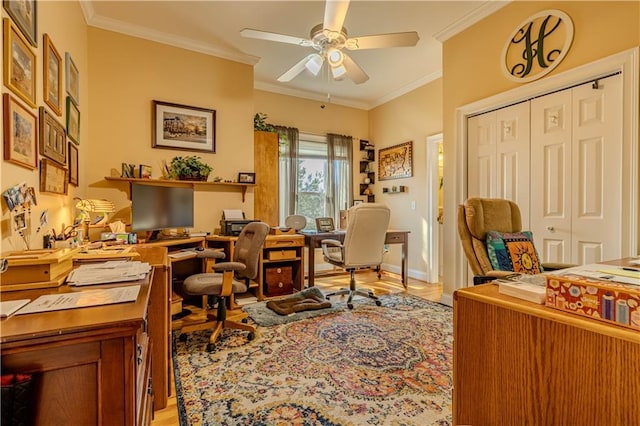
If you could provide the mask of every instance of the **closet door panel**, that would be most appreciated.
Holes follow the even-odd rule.
[[[536,246],[544,262],[570,263],[572,257],[571,248],[571,163],[572,149],[571,130],[572,120],[571,95],[570,90],[566,90],[531,100],[531,224]]]
[[[496,127],[495,118],[495,112],[491,112],[469,118],[467,123],[468,127],[468,197],[476,197],[493,198],[497,197],[496,186],[497,167],[496,166],[496,142],[495,131]]]

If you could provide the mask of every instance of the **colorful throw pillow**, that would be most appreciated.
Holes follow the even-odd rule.
[[[488,231],[486,240],[488,255],[494,270],[511,271],[523,274],[539,274],[544,270],[539,261],[539,258],[533,244],[533,239],[531,231],[525,231],[513,233],[505,233],[494,231]]]

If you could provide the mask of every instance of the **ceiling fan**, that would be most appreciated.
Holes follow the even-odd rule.
[[[289,82],[307,68],[314,75],[318,75],[326,60],[334,79],[340,80],[347,76],[357,85],[365,82],[370,78],[362,69],[343,49],[352,50],[358,50],[395,47],[406,47],[415,46],[419,40],[418,33],[414,31],[397,33],[381,34],[349,38],[346,29],[342,26],[349,6],[349,1],[339,0],[327,0],[325,6],[324,22],[311,28],[309,39],[247,28],[240,31],[241,35],[245,37],[312,47],[317,51],[305,57],[280,76],[277,80],[281,82]]]

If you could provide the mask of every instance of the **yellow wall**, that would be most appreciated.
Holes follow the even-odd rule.
[[[468,29],[446,41],[443,45],[444,107],[443,106],[445,153],[445,250],[445,293],[451,293],[455,285],[452,281],[454,249],[459,243],[455,225],[456,204],[461,200],[454,199],[455,188],[462,183],[456,181],[456,169],[461,153],[457,152],[455,113],[456,108],[519,86],[505,78],[500,68],[501,51],[508,37],[521,22],[535,13],[547,9],[560,9],[570,16],[574,25],[574,39],[571,49],[561,64],[544,78],[554,75],[640,45],[640,4],[636,2],[533,2],[515,1]]]
[[[402,96],[369,111],[370,141],[375,145],[376,150],[413,140],[413,177],[393,180],[376,181],[375,188],[376,201],[386,204],[392,211],[390,228],[410,230],[409,239],[409,253],[408,266],[413,275],[421,276],[427,269],[427,249],[424,245],[426,230],[426,165],[426,137],[442,132],[442,105],[443,93],[442,79],[438,79]],[[391,254],[385,259],[385,263],[399,266],[401,253],[400,248],[391,246]],[[382,188],[403,185],[408,186],[408,193],[382,194]],[[416,209],[411,209],[411,201],[415,201]]]
[[[62,58],[63,87],[62,108],[62,115],[56,118],[64,126],[66,116],[64,104],[66,96],[64,88],[64,61],[65,51],[70,53],[80,73],[80,107],[82,123],[80,129],[81,144],[79,154],[81,163],[86,162],[88,153],[86,148],[90,132],[88,123],[84,118],[89,112],[89,94],[87,28],[79,4],[75,2],[38,2],[37,36],[38,46],[32,49],[36,55],[36,105],[43,105],[43,71],[42,67],[43,51],[43,34],[47,33]],[[42,248],[42,235],[54,226],[59,232],[62,223],[70,224],[75,213],[70,207],[73,196],[82,196],[84,188],[69,186],[68,196],[39,192],[39,170],[32,170],[4,161],[0,161],[1,186],[0,191],[4,191],[13,186],[24,182],[36,190],[38,205],[31,208],[31,232],[28,239],[32,248]],[[2,251],[21,250],[27,248],[20,237],[11,227],[11,216],[4,201],[0,201],[2,205],[2,218],[1,227]],[[49,226],[36,233],[41,213],[46,210],[49,212]],[[17,98],[12,92],[3,86],[1,91]],[[6,11],[2,8],[2,18],[7,17]],[[39,110],[29,108],[36,116]]]

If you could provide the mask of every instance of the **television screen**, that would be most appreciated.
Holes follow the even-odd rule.
[[[133,183],[131,187],[132,215],[132,231],[151,231],[174,228],[183,228],[194,227],[194,190],[190,187],[168,187]]]

